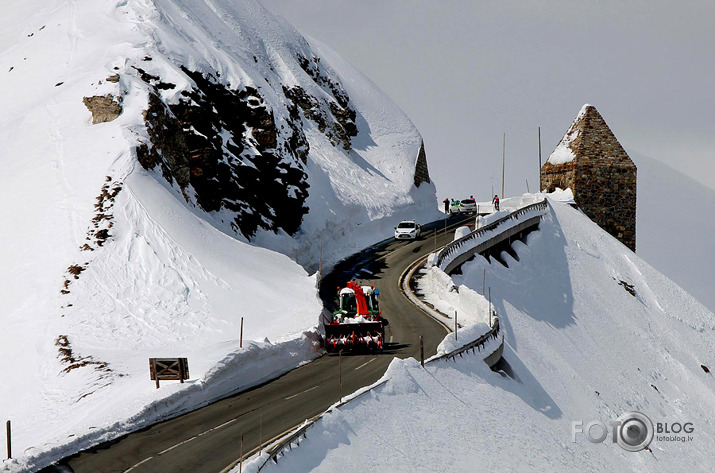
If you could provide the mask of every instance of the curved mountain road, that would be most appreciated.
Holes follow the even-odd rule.
[[[106,473],[190,472],[197,473],[219,473],[234,465],[241,454],[240,439],[244,437],[243,452],[244,456],[303,422],[323,412],[340,398],[338,378],[340,364],[342,368],[342,394],[347,395],[378,380],[394,357],[419,359],[419,336],[424,336],[425,357],[432,356],[446,333],[445,327],[412,305],[398,287],[400,275],[414,261],[452,240],[453,231],[444,231],[445,221],[439,221],[427,226],[421,238],[415,241],[384,241],[340,263],[321,282],[321,296],[328,308],[335,304],[337,286],[354,277],[366,284],[374,284],[381,292],[380,300],[383,313],[390,322],[386,329],[386,347],[380,354],[325,355],[266,384],[224,399],[197,410],[163,422],[62,460],[58,466],[46,468],[43,472]],[[450,229],[467,221],[462,217],[451,217],[448,222]],[[435,242],[434,228],[438,234]]]

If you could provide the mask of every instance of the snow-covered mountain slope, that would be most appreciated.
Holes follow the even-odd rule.
[[[478,355],[427,365],[424,369],[414,360],[395,360],[386,374],[387,384],[326,415],[296,449],[261,471],[400,471],[643,471],[712,471],[711,446],[715,438],[712,413],[715,408],[715,381],[711,373],[715,363],[715,315],[579,212],[564,204],[553,202],[552,214],[543,219],[539,231],[528,235],[527,244],[515,243],[518,260],[502,253],[510,268],[478,258],[464,265],[462,275],[453,279],[481,292],[483,268],[506,334],[505,358],[509,377],[489,370]],[[583,429],[593,420],[606,424],[628,411],[640,411],[672,434],[656,433],[649,450],[631,453],[612,443],[611,431],[604,443],[591,443],[578,431],[572,442],[573,422],[580,421]],[[601,433],[598,426],[593,428],[593,438]]]
[[[323,45],[312,44],[255,0],[132,0],[126,1],[31,0],[4,5],[0,21],[0,201],[0,257],[4,271],[0,286],[1,417],[13,420],[13,447],[23,458],[45,459],[140,426],[171,411],[172,403],[152,404],[181,389],[173,385],[157,391],[148,379],[148,357],[188,356],[192,381],[182,389],[195,394],[179,402],[185,409],[282,371],[316,355],[310,339],[302,334],[316,325],[321,309],[314,272],[322,245],[324,261],[334,261],[367,244],[389,236],[394,222],[407,216],[425,220],[436,214],[434,186],[429,180],[420,135],[403,113],[371,82]],[[236,359],[255,367],[236,384],[213,382],[234,379]],[[241,317],[245,318],[244,350],[237,348]]]
[[[637,233],[638,237],[637,254],[681,286],[711,310],[715,312],[715,292],[712,287],[715,276],[715,252],[712,245],[715,234],[715,219],[711,218],[715,204],[715,190],[705,186],[664,164],[634,152],[630,152],[638,167]]]

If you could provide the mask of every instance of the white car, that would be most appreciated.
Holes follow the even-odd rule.
[[[471,199],[466,199],[459,201],[452,201],[449,208],[449,214],[466,213],[476,213],[477,209],[477,205],[475,201]]]
[[[395,228],[395,239],[415,239],[419,237],[421,233],[421,226],[417,222],[413,220],[399,222],[401,223]]]

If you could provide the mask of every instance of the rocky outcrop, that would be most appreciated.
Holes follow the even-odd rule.
[[[426,154],[424,148],[424,142],[422,142],[419,151],[415,167],[414,182],[415,187],[419,187],[422,182],[430,183],[430,178],[428,169],[427,165]]]
[[[275,231],[281,229],[292,235],[297,231],[307,210],[305,203],[308,193],[307,176],[304,169],[308,150],[307,141],[299,123],[289,123],[287,127],[277,128],[273,111],[267,107],[259,91],[251,87],[234,90],[221,83],[213,75],[206,75],[183,68],[183,72],[196,84],[192,89],[182,91],[179,103],[167,104],[161,100],[159,90],[175,86],[137,69],[140,75],[153,89],[145,116],[145,121],[150,140],[137,147],[137,158],[145,169],[159,169],[166,180],[179,188],[188,202],[193,202],[207,212],[229,211],[233,216],[228,224],[236,231],[250,238],[260,228]],[[297,117],[298,111],[294,106],[289,115]]]
[[[283,91],[287,98],[300,107],[306,118],[316,123],[320,132],[325,134],[334,146],[342,145],[345,150],[351,149],[351,139],[359,133],[356,123],[357,112],[350,105],[350,98],[338,81],[331,78],[321,63],[319,57],[314,56],[310,59],[298,54],[297,59],[302,69],[311,77],[314,82],[324,90],[327,97],[319,99],[306,93],[301,86],[283,87]]]
[[[83,97],[83,102],[88,109],[92,114],[92,123],[95,124],[114,121],[122,112],[122,101],[121,97],[116,97],[111,94],[104,96]]]

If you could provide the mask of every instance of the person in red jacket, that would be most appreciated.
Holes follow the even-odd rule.
[[[494,206],[495,211],[499,211],[499,199],[498,195],[495,195],[492,200],[492,202]]]

